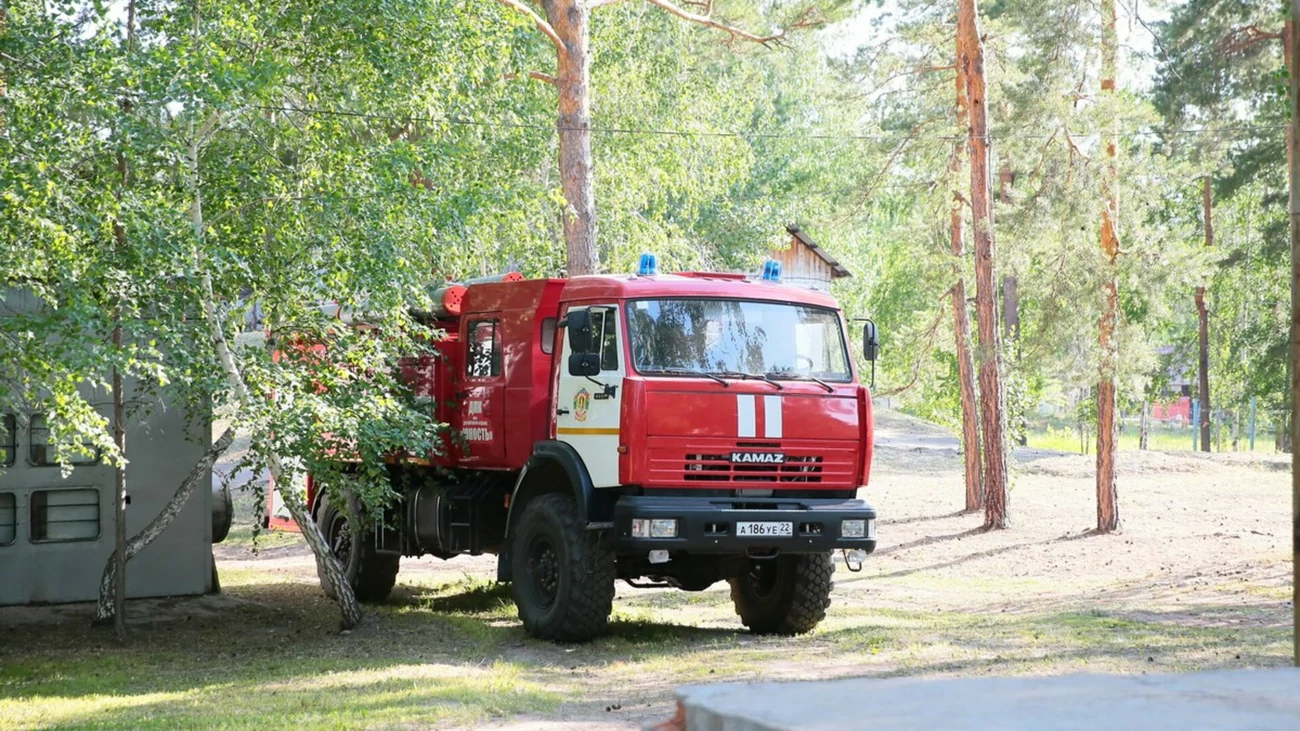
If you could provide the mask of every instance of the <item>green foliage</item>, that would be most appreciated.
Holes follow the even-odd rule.
[[[1281,37],[1284,15],[1277,4],[1258,4],[1211,0],[1188,0],[1173,7],[1169,20],[1158,28],[1165,49],[1152,97],[1169,130],[1169,148],[1212,177],[1216,242],[1209,269],[1199,273],[1197,284],[1209,286],[1212,405],[1241,415],[1252,397],[1258,397],[1262,411],[1280,413],[1287,407],[1286,352],[1289,325],[1287,280],[1289,272],[1286,214],[1285,140],[1279,129],[1287,123],[1287,96]],[[1171,332],[1183,365],[1196,363],[1196,314],[1188,297],[1172,319]],[[1200,220],[1199,185],[1195,193],[1171,202],[1172,214]],[[1196,134],[1178,135],[1175,131],[1189,127],[1203,130]]]
[[[0,246],[6,315],[0,325],[0,406],[25,413],[49,410],[57,455],[94,447],[117,461],[101,410],[111,369],[191,405],[241,404],[236,417],[256,438],[250,468],[277,453],[373,506],[392,490],[380,470],[335,469],[344,450],[376,465],[395,451],[430,452],[441,430],[392,376],[397,356],[427,347],[430,335],[406,316],[430,281],[492,273],[510,266],[531,275],[554,275],[563,263],[552,87],[527,79],[528,71],[552,72],[553,50],[520,15],[497,3],[454,0],[183,4],[138,0],[134,47],[126,48],[122,12],[99,4],[22,1],[8,4],[8,31],[0,39],[6,91],[0,102]],[[948,169],[961,137],[953,105],[953,8],[912,1],[867,10],[877,19],[850,58],[830,58],[819,33],[799,32],[775,49],[739,42],[641,3],[616,3],[592,15],[593,136],[601,255],[608,270],[627,270],[642,250],[658,251],[666,268],[754,269],[766,251],[785,242],[784,224],[798,223],[855,274],[834,287],[849,316],[873,316],[883,333],[878,393],[937,422],[955,424],[959,410],[950,293],[956,266],[974,295],[971,255],[954,260],[947,231],[954,191],[969,184]],[[1199,283],[1211,287],[1216,401],[1231,409],[1258,395],[1263,411],[1283,408],[1285,327],[1279,135],[1271,129],[1285,117],[1277,40],[1224,46],[1249,25],[1276,33],[1277,9],[1221,0],[1187,0],[1157,27],[1159,70],[1153,89],[1123,89],[1113,103],[1096,104],[1099,17],[1088,3],[1008,0],[984,6],[994,170],[1011,176],[994,191],[1001,273],[1020,281],[1020,341],[1006,351],[1013,416],[1047,401],[1069,409],[1096,381],[1102,261],[1098,243],[1104,131],[1120,129],[1121,400],[1135,408],[1187,367],[1195,334],[1191,294]],[[718,3],[717,15],[748,29],[786,28],[813,6],[832,22],[854,11],[853,2]],[[249,399],[233,394],[212,344],[206,303],[232,339],[255,302],[275,337],[235,350]],[[1209,253],[1200,246],[1199,180],[1214,175],[1219,242]],[[383,337],[342,327],[318,308],[328,300],[363,309]],[[307,344],[322,344],[331,358],[272,358],[274,348],[302,355]],[[105,346],[119,316],[127,333],[121,351]]]
[[[254,433],[250,466],[262,466],[272,454],[326,475],[344,452],[376,465],[394,451],[433,452],[438,428],[395,379],[396,356],[420,350],[431,335],[407,319],[406,306],[419,302],[433,269],[445,266],[447,235],[480,206],[474,194],[493,178],[492,155],[474,156],[474,149],[491,145],[473,128],[448,123],[465,105],[460,90],[478,87],[481,110],[513,105],[501,76],[512,38],[458,3],[235,3],[182,6],[138,0],[134,47],[122,43],[122,17],[106,8],[13,3],[2,50],[25,61],[6,69],[0,223],[3,278],[27,306],[0,321],[4,337],[23,346],[0,352],[0,405],[48,410],[60,459],[85,440],[117,460],[95,401],[113,366],[186,402],[232,412],[236,426]],[[232,343],[253,303],[263,312],[275,337],[234,351],[248,399],[232,390],[210,330],[210,312]],[[333,300],[363,309],[383,337],[342,326],[319,307]],[[381,468],[352,473],[352,489],[371,507],[388,496]],[[297,354],[307,342],[325,347],[328,358],[272,358],[274,348]],[[120,311],[129,344],[120,352],[104,345]]]

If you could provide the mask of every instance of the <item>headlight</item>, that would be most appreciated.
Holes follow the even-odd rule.
[[[856,519],[858,520],[842,520],[841,533],[842,538],[862,538],[866,537],[866,520]]]
[[[636,518],[631,521],[631,535],[635,538],[675,538],[678,534],[678,521],[674,519],[648,519]]]
[[[654,538],[673,538],[677,537],[678,531],[677,519],[655,519],[651,521],[650,530],[650,536]]]

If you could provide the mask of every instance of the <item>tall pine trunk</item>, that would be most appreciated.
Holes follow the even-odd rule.
[[[970,328],[964,274],[965,249],[963,231],[963,204],[965,199],[960,190],[964,143],[954,145],[949,170],[953,186],[950,220],[951,245],[954,282],[952,293],[956,355],[958,364],[962,426],[962,438],[965,473],[965,511],[974,512],[983,508],[984,500],[979,437],[979,417],[975,385],[975,371],[970,345]],[[968,126],[968,103],[966,91],[967,82],[961,66],[962,39],[959,34],[956,39],[955,89],[957,128],[963,130]]]
[[[1103,208],[1101,216],[1101,247],[1104,258],[1103,308],[1099,325],[1100,362],[1097,395],[1097,453],[1096,458],[1097,532],[1108,533],[1119,528],[1116,470],[1117,431],[1116,410],[1117,405],[1116,376],[1118,361],[1118,346],[1116,334],[1118,319],[1118,280],[1116,263],[1120,248],[1117,230],[1118,198],[1116,79],[1118,62],[1118,47],[1115,0],[1101,0],[1102,32],[1101,36],[1102,56],[1101,93],[1104,107],[1111,118],[1105,141],[1106,166],[1103,178]]]
[[[1199,370],[1198,393],[1200,404],[1200,435],[1201,451],[1210,452],[1211,431],[1209,373],[1208,313],[1205,298],[1206,290],[1205,286],[1198,286],[1195,295],[1195,301],[1198,317],[1198,366]],[[1213,245],[1212,201],[1211,178],[1208,174],[1203,180],[1203,211],[1205,235],[1205,247],[1210,249]]]
[[[985,529],[1000,529],[1008,526],[1007,501],[1007,467],[1005,395],[1001,369],[1001,349],[997,307],[997,281],[991,201],[990,157],[982,40],[980,36],[976,0],[958,0],[957,36],[961,37],[959,66],[966,79],[969,108],[968,142],[970,151],[972,227],[975,246],[976,304],[979,342],[978,355],[982,434],[983,481],[985,490]]]
[[[595,273],[600,265],[597,248],[592,153],[591,149],[589,20],[590,12],[586,4],[577,0],[543,0],[543,5],[548,21],[564,44],[557,54],[557,70],[555,82],[559,98],[558,135],[561,188],[567,204],[563,219],[569,276]]]

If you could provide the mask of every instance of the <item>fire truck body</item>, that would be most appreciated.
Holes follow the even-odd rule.
[[[834,549],[852,550],[858,562],[875,547],[875,511],[855,496],[869,475],[872,437],[870,395],[856,377],[840,311],[830,296],[724,273],[585,277],[471,284],[429,324],[447,332],[433,354],[403,361],[404,378],[450,428],[443,453],[390,466],[399,501],[371,521],[374,532],[352,539],[340,512],[318,499],[315,514],[363,598],[380,599],[391,589],[399,556],[496,553],[499,580],[511,581],[524,625],[534,635],[563,640],[584,640],[604,630],[617,578],[696,591],[728,579],[742,619],[755,631],[792,633],[810,630],[826,613]]]

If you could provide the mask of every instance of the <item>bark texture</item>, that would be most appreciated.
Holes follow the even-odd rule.
[[[980,36],[976,0],[958,0],[957,35],[961,38],[959,66],[966,79],[969,110],[968,144],[970,153],[972,226],[975,247],[976,303],[979,344],[978,356],[982,435],[983,481],[985,492],[985,529],[1000,529],[1008,526],[1007,497],[1007,465],[1005,395],[1001,369],[1001,348],[998,318],[996,265],[991,202],[990,157],[982,40]]]
[[[157,516],[144,528],[125,542],[125,549],[119,562],[119,554],[115,551],[108,561],[101,578],[100,595],[93,624],[99,625],[113,620],[119,613],[111,599],[114,595],[112,589],[119,576],[119,566],[124,565],[162,534],[186,505],[197,486],[202,485],[210,487],[212,469],[215,462],[229,447],[234,437],[234,429],[227,429],[195,465]]]
[[[1116,377],[1118,354],[1116,333],[1118,321],[1118,283],[1116,263],[1120,250],[1117,226],[1118,221],[1117,168],[1118,139],[1114,106],[1118,57],[1115,0],[1101,0],[1102,31],[1101,35],[1102,57],[1101,96],[1110,107],[1111,121],[1104,140],[1106,164],[1103,180],[1103,204],[1100,239],[1104,260],[1103,307],[1099,325],[1100,364],[1097,394],[1097,453],[1096,458],[1097,532],[1108,533],[1118,529],[1119,521],[1115,459],[1117,443],[1117,408]]]
[[[960,191],[964,144],[955,144],[950,161],[949,171],[953,187],[950,220],[950,228],[954,283],[952,291],[952,303],[954,318],[955,348],[957,357],[962,419],[962,439],[965,474],[965,511],[970,512],[982,510],[984,502],[984,487],[982,478],[979,433],[979,417],[975,384],[975,371],[970,344],[970,329],[964,273],[965,248],[963,226],[965,197]],[[956,116],[958,129],[968,128],[968,103],[966,91],[967,82],[960,63],[962,52],[962,37],[958,35],[956,41],[957,62],[955,69]]]
[[[1205,286],[1198,286],[1195,295],[1195,301],[1198,317],[1198,367],[1199,371],[1198,386],[1198,395],[1200,403],[1200,439],[1201,451],[1210,452],[1211,432],[1208,339],[1208,313],[1205,299],[1206,291]],[[1211,179],[1208,175],[1203,178],[1203,211],[1205,235],[1205,248],[1213,248],[1212,200]]]
[[[558,129],[561,188],[567,204],[563,219],[569,276],[595,273],[600,266],[597,248],[592,155],[591,151],[589,9],[580,0],[543,0],[542,5],[548,23],[558,38],[555,84],[559,98]]]

